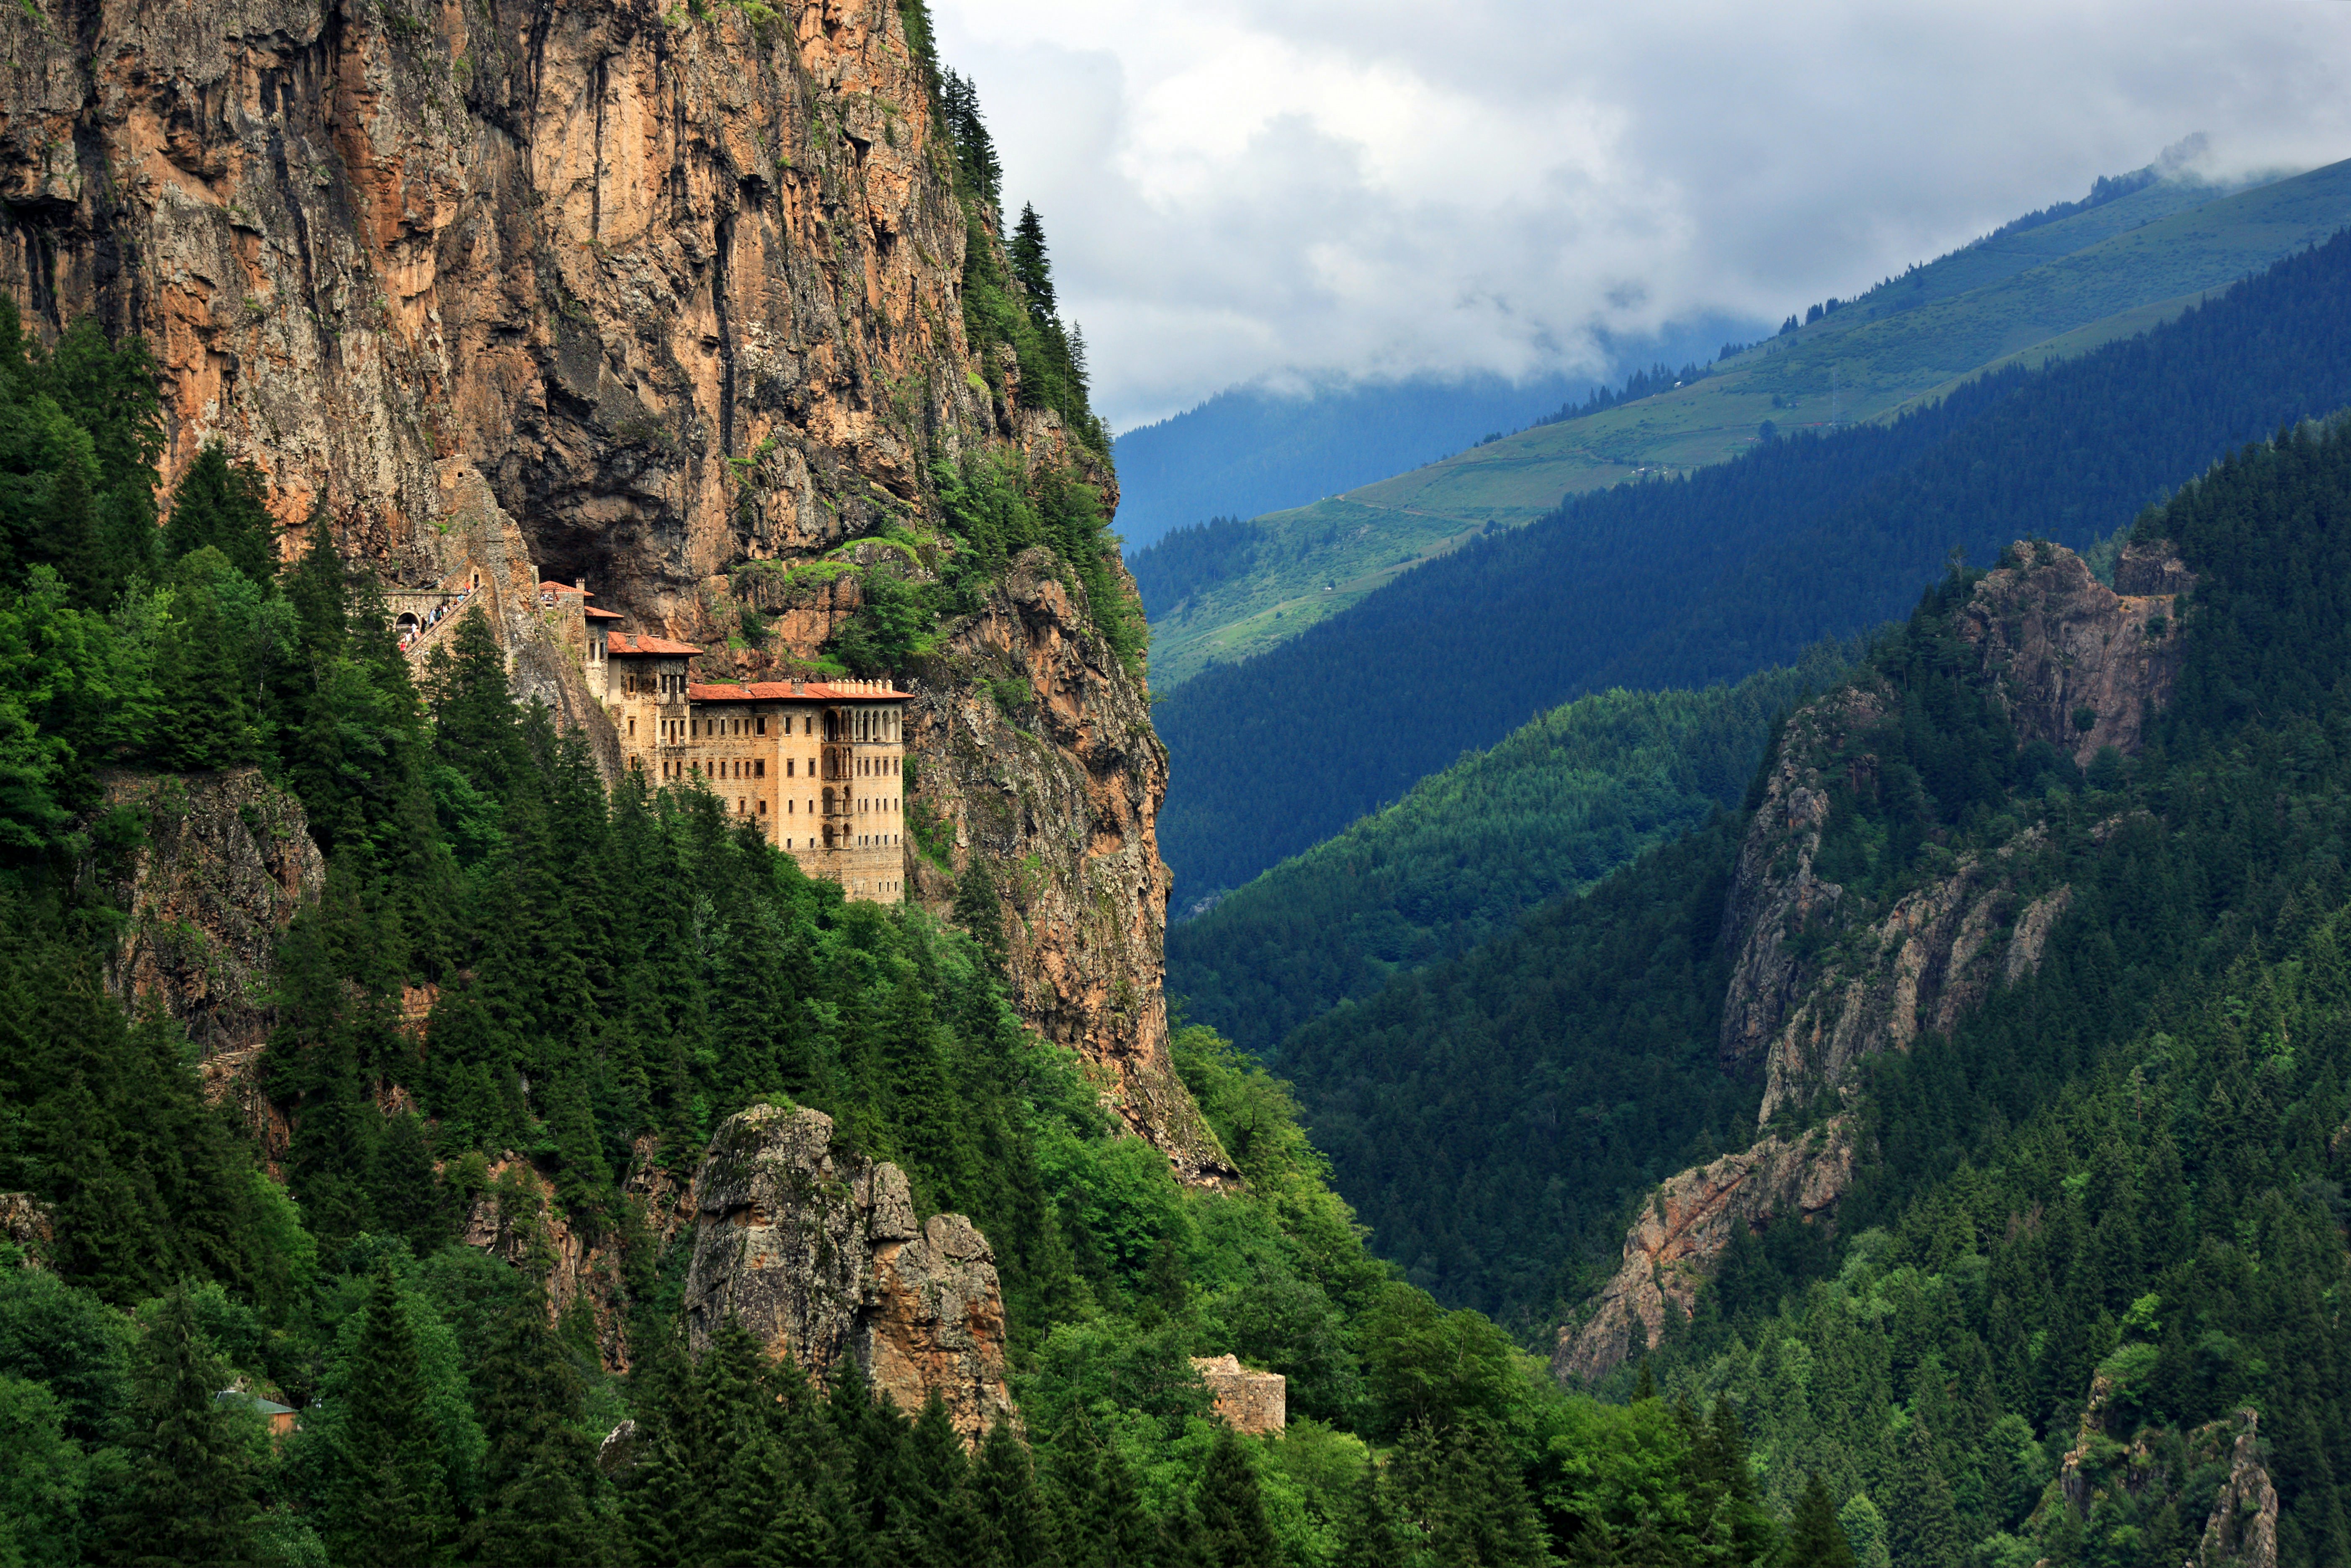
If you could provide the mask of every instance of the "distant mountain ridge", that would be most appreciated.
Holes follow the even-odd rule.
[[[1492,744],[1532,712],[1590,691],[1703,685],[1788,660],[1821,638],[1852,633],[1895,615],[1955,546],[1980,561],[2014,538],[2038,534],[2077,548],[2106,536],[2237,444],[2351,400],[2351,237],[2337,236],[2152,332],[2035,373],[2011,367],[1889,423],[1772,442],[1726,465],[1574,498],[1540,526],[1501,533],[1405,576],[1353,610],[1244,664],[1211,671],[1159,699],[1154,716],[1171,754],[1171,795],[1159,826],[1179,908],[1318,842],[1469,748]],[[1258,760],[1278,744],[1289,790],[1280,811],[1260,810]]]
[[[2073,357],[2173,319],[2198,299],[2351,224],[2351,162],[2235,192],[2191,181],[2160,179],[2052,220],[1995,233],[1849,299],[1818,301],[1800,323],[1709,366],[1696,381],[1584,418],[1544,423],[1338,497],[1249,520],[1259,536],[1252,571],[1196,585],[1165,584],[1154,622],[1154,689],[1165,692],[1214,664],[1236,664],[1342,612],[1405,571],[1489,532],[1536,521],[1573,495],[1646,476],[1678,474],[1725,461],[1755,445],[1768,423],[1782,434],[1891,417],[2001,365]],[[1137,559],[1139,575],[1165,577],[1148,559]]]
[[[1765,329],[1760,322],[1711,312],[1655,334],[1601,336],[1607,361],[1604,375],[1550,373],[1518,381],[1488,372],[1357,382],[1314,381],[1295,388],[1270,382],[1229,387],[1191,409],[1121,434],[1114,446],[1123,493],[1117,522],[1131,557],[1173,530],[1222,517],[1246,517],[1313,502],[1470,448],[1491,436],[1517,432],[1655,362],[1706,362],[1728,341],[1743,341]]]

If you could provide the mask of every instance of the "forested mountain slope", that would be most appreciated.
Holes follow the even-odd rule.
[[[1161,835],[1177,880],[1177,905],[1249,877],[1403,793],[1416,779],[1509,732],[1523,714],[1591,690],[1699,685],[1787,660],[1821,637],[1851,634],[1896,614],[1954,548],[1980,562],[2013,538],[2043,534],[2077,548],[2106,535],[2233,444],[2351,397],[2351,238],[2336,237],[2143,336],[2038,371],[2012,370],[1975,382],[1889,424],[1776,441],[1727,465],[1577,498],[1547,521],[1479,543],[1405,576],[1346,614],[1256,660],[1186,683],[1155,706],[1176,782]],[[1252,758],[1277,746],[1297,789],[1282,812],[1243,810]]]
[[[1453,956],[1507,930],[1526,909],[1587,887],[1654,844],[1686,831],[1741,798],[1776,716],[1842,674],[1840,650],[1824,646],[1800,665],[1695,692],[1604,693],[1543,714],[1489,751],[1472,755],[1416,785],[1402,801],[1251,881],[1202,915],[1169,928],[1168,989],[1190,1020],[1215,1028],[1245,1051],[1263,1052],[1344,998],[1365,998],[1401,972]]]
[[[981,859],[957,887],[957,921],[844,899],[691,781],[654,791],[633,771],[608,791],[585,734],[514,695],[489,613],[469,609],[417,673],[392,638],[377,580],[347,568],[323,520],[277,569],[263,479],[209,449],[150,521],[156,389],[142,345],[76,327],[52,353],[0,338],[0,1560],[35,1563],[479,1564],[984,1563],[1541,1564],[1655,1536],[1663,1505],[1675,1559],[1760,1565],[1776,1550],[1734,1416],[1563,1395],[1487,1320],[1444,1310],[1368,1256],[1281,1086],[1204,1029],[1176,1040],[1185,1102],[1231,1164],[1212,1186],[1134,1134],[1097,1066],[1019,1018],[999,900]],[[1271,1419],[1221,1414],[1193,1357],[1236,1356],[1281,1392]],[[1594,1485],[1590,1472],[1629,1453],[1638,1469]]]
[[[1118,524],[1130,559],[1171,531],[1222,516],[1249,517],[1304,504],[1461,450],[1497,432],[1513,431],[1589,392],[1588,378],[1545,377],[1520,384],[1489,375],[1450,381],[1428,379],[1356,386],[1310,386],[1294,391],[1252,386],[1229,388],[1182,413],[1120,434],[1114,447],[1123,495]]]
[[[1484,372],[1453,377],[1425,376],[1357,383],[1313,382],[1293,387],[1276,382],[1228,388],[1187,411],[1120,434],[1115,447],[1122,494],[1119,525],[1130,559],[1167,533],[1221,516],[1249,517],[1309,503],[1388,476],[1584,404],[1601,390],[1591,376],[1550,374],[1515,382]],[[1594,346],[1608,357],[1596,371],[1601,382],[1616,382],[1656,364],[1708,361],[1727,340],[1743,341],[1761,329],[1761,323],[1708,314],[1641,336],[1601,332]]]
[[[1563,1396],[1486,1320],[1444,1310],[1368,1256],[1280,1086],[1203,1030],[1168,1040],[1159,985],[1161,752],[1151,731],[1130,590],[1106,531],[1114,489],[1036,225],[1003,231],[998,170],[968,83],[937,67],[921,5],[692,9],[559,0],[432,8],[259,0],[245,6],[8,7],[0,371],[0,1563],[304,1564],[1333,1563],[1528,1563],[1632,1537],[1647,1500],[1672,1498],[1681,1553],[1755,1564],[1774,1548],[1735,1427]],[[701,674],[898,675],[911,685],[909,905],[849,901],[698,788],[622,774],[579,661],[541,617],[541,566],[705,650]],[[1289,1417],[1219,1414],[1193,1356],[1244,1357],[1249,1390],[1280,1379]],[[391,591],[464,603],[416,660],[390,633]],[[1645,1473],[1568,1497],[1562,1476],[1630,1446]]]
[[[1761,1451],[1767,1498],[1792,1508],[1818,1470],[1856,1549],[1906,1563],[2335,1563],[2350,1543],[2338,1478],[2351,1463],[2344,1180],[2351,1150],[2351,993],[2343,984],[2346,726],[2338,674],[2351,657],[2351,419],[2245,449],[2141,520],[2109,592],[2058,547],[2022,544],[1989,577],[1954,573],[1879,643],[1854,684],[1809,706],[1780,738],[1742,812],[1667,848],[1456,964],[1436,966],[1290,1037],[1280,1057],[1377,1247],[1453,1299],[1531,1301],[1561,1279],[1573,1302],[1614,1267],[1606,1292],[1561,1331],[1561,1369],[1735,1401]],[[1609,1237],[1546,1228],[1587,1215],[1559,1201],[1643,1166],[1692,1166],[1655,1191],[1625,1185],[1621,1264]]]
[[[2351,162],[2232,194],[2191,181],[2151,180],[2053,222],[2004,232],[1883,282],[1853,300],[1815,303],[1802,324],[1708,366],[1692,365],[1650,395],[1576,418],[1550,423],[1329,500],[1250,521],[1255,564],[1243,575],[1208,579],[1155,612],[1162,684],[1265,650],[1346,608],[1406,567],[1448,550],[1475,532],[1519,526],[1548,515],[1567,497],[1644,475],[1684,473],[1749,451],[1768,421],[1782,432],[1887,416],[1992,367],[2072,356],[2169,319],[2199,299],[2351,223]]]

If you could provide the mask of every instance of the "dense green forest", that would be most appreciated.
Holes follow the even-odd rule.
[[[1697,692],[1613,693],[1580,699],[1540,716],[1489,751],[1472,755],[1417,785],[1402,801],[1255,879],[1200,916],[1171,926],[1167,942],[1168,989],[1189,1018],[1261,1054],[1344,998],[1364,998],[1402,972],[1457,955],[1507,930],[1526,909],[1584,889],[1654,844],[1684,832],[1740,800],[1777,716],[1842,674],[1844,653],[1824,644],[1798,666]]]
[[[1493,744],[1533,712],[1593,690],[1702,685],[1788,661],[1820,638],[1853,634],[1896,614],[1954,546],[1980,563],[2014,538],[2043,535],[2079,548],[2110,533],[2236,444],[2351,399],[2351,237],[2338,236],[2149,333],[2040,371],[1990,375],[1891,424],[1776,440],[1733,462],[1668,481],[1634,484],[1573,500],[1549,521],[1490,538],[1414,570],[1305,634],[1244,664],[1209,671],[1170,692],[1155,711],[1174,774],[1160,835],[1184,904],[1246,880],[1392,800],[1468,747]],[[1256,758],[1278,749],[1295,795],[1280,813],[1248,809]]]
[[[2243,450],[2137,525],[2137,538],[2171,540],[2198,574],[2177,693],[2143,754],[2076,771],[2061,756],[2021,746],[1956,645],[1951,616],[1973,584],[1957,570],[1873,648],[1866,668],[1900,698],[1893,716],[1849,745],[1917,789],[1836,789],[1819,862],[1861,918],[1964,852],[2012,842],[2033,846],[2030,884],[2074,889],[2037,972],[1909,1052],[1870,1060],[1855,1104],[1865,1153],[1834,1228],[1786,1222],[1736,1241],[1692,1320],[1614,1383],[1734,1404],[1755,1442],[1767,1502],[1792,1511],[1821,1474],[1864,1562],[2171,1564],[2191,1555],[2231,1465],[2223,1421],[2254,1407],[2280,1503],[2280,1563],[2344,1562],[2351,1415],[2343,1184],[2351,1144],[2351,1005],[2343,955],[2351,716],[2339,674],[2351,658],[2351,420]],[[1535,1332],[1612,1270],[1627,1208],[1604,1213],[1608,1182],[1628,1201],[1653,1177],[1744,1140],[1754,1091],[1716,1068],[1712,1050],[1727,963],[1720,910],[1740,822],[1729,815],[1452,964],[1434,966],[1291,1035],[1278,1057],[1376,1248],[1447,1301],[1478,1302]],[[1834,1106],[1785,1112],[1791,1132]]]
[[[1445,1309],[1368,1255],[1283,1087],[1204,1028],[1177,1037],[1176,1063],[1247,1180],[1238,1192],[1185,1189],[1143,1142],[1119,1134],[1077,1059],[1023,1029],[1007,1003],[992,946],[920,910],[846,902],[695,789],[603,789],[581,740],[514,701],[487,623],[466,618],[415,678],[371,580],[339,559],[323,519],[286,537],[257,472],[206,448],[152,518],[158,401],[144,348],[77,326],[47,352],[0,321],[0,1191],[50,1216],[50,1234],[0,1248],[0,1563],[1208,1564],[1532,1563],[1635,1543],[1679,1562],[1763,1563],[1777,1542],[1731,1409],[1563,1395],[1486,1318]],[[1021,1414],[967,1454],[938,1406],[898,1410],[845,1371],[820,1386],[730,1329],[697,1361],[678,1330],[685,1247],[658,1245],[646,1185],[685,1181],[719,1119],[760,1100],[822,1108],[857,1151],[903,1166],[923,1209],[969,1213],[993,1243]],[[277,1025],[255,1069],[262,1111],[208,1102],[185,1029],[108,990],[108,961],[136,916],[113,893],[172,785],[229,772],[298,800],[326,862],[324,890],[277,942]],[[1278,1437],[1240,1438],[1215,1420],[1189,1354],[1232,1353],[1288,1376],[1290,1424]],[[553,1242],[520,1158],[546,1182],[561,1225],[612,1263],[566,1312],[549,1310]],[[622,1417],[637,1421],[632,1463],[601,1469],[598,1446]],[[162,779],[151,806],[110,804],[110,780]],[[292,1406],[298,1429],[273,1440],[254,1399]],[[481,1218],[519,1263],[459,1240]],[[426,1051],[402,1007],[427,996]]]

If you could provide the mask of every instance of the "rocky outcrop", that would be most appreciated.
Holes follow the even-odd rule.
[[[1760,1120],[1767,1124],[1784,1108],[1801,1106],[1816,1094],[1846,1086],[1855,1062],[1879,1051],[1907,1050],[1923,1030],[1947,1032],[1990,994],[1995,982],[2011,983],[2036,970],[2050,927],[2071,902],[2071,888],[2063,884],[2028,901],[2017,889],[2043,840],[2030,831],[1987,855],[1968,855],[1950,873],[1905,894],[1884,917],[1864,927],[1828,960],[1766,1049]]]
[[[1764,796],[1749,824],[1726,904],[1722,938],[1735,955],[1720,1029],[1719,1057],[1727,1070],[1749,1068],[1764,1054],[1799,1004],[1806,975],[1798,956],[1799,940],[1807,928],[1828,921],[1844,889],[1818,877],[1813,867],[1831,810],[1827,789],[1835,780],[1821,766],[1886,716],[1889,695],[1875,682],[1830,692],[1789,717],[1767,775]]]
[[[1243,1368],[1237,1356],[1229,1354],[1216,1357],[1192,1357],[1191,1364],[1213,1395],[1215,1414],[1236,1432],[1252,1436],[1278,1433],[1286,1427],[1286,1376]]]
[[[142,831],[142,841],[122,859],[113,894],[130,917],[106,966],[106,985],[129,1004],[153,999],[182,1025],[204,1059],[244,1059],[263,1045],[273,1024],[274,946],[300,904],[316,896],[323,883],[323,863],[299,803],[249,768],[215,774],[173,775],[116,773],[101,780],[107,807],[134,812]]]
[[[167,483],[212,439],[262,467],[287,525],[324,508],[343,548],[402,589],[473,589],[507,650],[517,689],[585,731],[609,767],[618,757],[569,652],[538,622],[535,582],[582,579],[637,627],[707,646],[705,674],[751,676],[803,664],[861,601],[856,576],[790,567],[902,558],[928,573],[956,548],[938,502],[935,466],[972,459],[1078,470],[1114,506],[1115,481],[1049,410],[1022,402],[1019,364],[967,340],[960,289],[967,228],[926,79],[893,0],[692,6],[654,0],[32,0],[0,10],[0,282],[42,334],[84,314],[149,340],[164,377]],[[1141,680],[1107,654],[1068,583],[1033,562],[947,635],[910,749],[949,848],[907,879],[935,904],[976,852],[1005,885],[1014,996],[1036,1027],[1087,1054],[1121,1113],[1194,1179],[1222,1180],[1220,1158],[1166,1066],[1160,948],[1167,877],[1153,833],[1165,778]],[[1026,678],[1036,712],[1005,716],[969,680]],[[772,618],[759,646],[737,637],[747,608]]]
[[[2258,1433],[2258,1412],[2249,1407],[2237,1413],[2241,1427],[2233,1447],[2229,1475],[2214,1502],[2202,1536],[2197,1565],[2203,1568],[2277,1568],[2276,1530],[2279,1499],[2262,1459]]]
[[[1583,1322],[1561,1328],[1551,1365],[1555,1377],[1595,1381],[1635,1353],[1655,1347],[1664,1332],[1668,1310],[1687,1315],[1716,1258],[1740,1234],[1759,1232],[1773,1222],[1828,1223],[1851,1176],[1855,1154],[1851,1124],[1841,1116],[1793,1140],[1765,1136],[1749,1149],[1672,1177],[1653,1195],[1646,1211],[1627,1233],[1619,1270],[1603,1290]]]
[[[22,1266],[34,1267],[45,1261],[55,1240],[54,1215],[50,1207],[25,1192],[0,1192],[0,1240],[19,1249]]]
[[[1869,737],[1896,712],[1897,694],[1874,674],[1806,705],[1780,734],[1727,895],[1722,939],[1733,956],[1717,1050],[1725,1071],[1761,1074],[1761,1124],[1849,1087],[1856,1062],[1879,1051],[1907,1050],[1923,1031],[1948,1032],[1995,988],[2032,974],[2073,894],[2046,874],[2043,831],[2028,827],[1993,848],[1960,854],[1929,844],[1909,887],[1879,905],[1822,876],[1815,868],[1837,800],[1869,796],[1885,786]],[[2125,550],[2111,591],[2070,549],[2025,542],[2011,547],[1956,615],[1985,690],[2003,706],[2022,746],[2043,740],[2084,764],[2109,746],[2128,756],[2142,744],[2147,721],[2168,700],[2179,664],[2179,617],[2193,577],[2167,552],[2133,546]],[[1562,1375],[1596,1378],[1657,1338],[1667,1310],[1684,1312],[1741,1219],[1744,1191],[1823,1218],[1844,1186],[1855,1155],[1843,1134],[1814,1154],[1766,1136],[1747,1153],[1667,1181],[1650,1216],[1627,1235],[1623,1264],[1580,1324],[1562,1329],[1553,1367]]]
[[[1156,852],[1153,821],[1166,787],[1166,754],[1151,726],[1147,695],[1086,626],[1082,610],[1045,550],[1027,552],[980,614],[956,632],[948,655],[909,711],[909,743],[917,758],[910,800],[936,820],[940,859],[914,855],[914,893],[937,906],[952,899],[956,876],[984,857],[1003,897],[1003,935],[1015,1003],[1049,1038],[1073,1047],[1096,1066],[1108,1101],[1128,1126],[1165,1152],[1181,1178],[1213,1185],[1238,1178],[1172,1068],[1163,988],[1165,911],[1172,878]]]
[[[2003,558],[2012,562],[1986,574],[1959,616],[1958,631],[1977,651],[2022,742],[2045,741],[2085,765],[2107,745],[2134,755],[2144,742],[2144,725],[2169,698],[2181,658],[2178,596],[2193,589],[2193,574],[2164,549],[2126,546],[2116,566],[2116,590],[2099,583],[2077,554],[2060,546],[2020,541]]]
[[[583,1311],[594,1326],[600,1360],[609,1370],[626,1371],[630,1361],[624,1333],[627,1304],[613,1234],[578,1224],[555,1199],[553,1184],[528,1160],[511,1153],[489,1165],[465,1217],[460,1240],[512,1264],[522,1275],[543,1281],[551,1319]]]
[[[819,1112],[762,1104],[728,1118],[714,1137],[695,1182],[695,1230],[684,1303],[690,1338],[697,1353],[730,1316],[748,1329],[776,1355],[790,1354],[820,1376],[843,1355],[853,1356],[876,1387],[911,1413],[938,1391],[959,1432],[973,1442],[1012,1406],[1005,1381],[1005,1322],[993,1255],[985,1238],[961,1215],[938,1215],[918,1223],[906,1178],[894,1164],[874,1164],[834,1145],[831,1120]]]

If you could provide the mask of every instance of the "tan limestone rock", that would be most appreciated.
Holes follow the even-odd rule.
[[[33,1267],[46,1260],[55,1239],[54,1216],[50,1207],[25,1192],[0,1192],[0,1239],[19,1248],[25,1266]]]
[[[2117,583],[2151,591],[2120,593],[2099,583],[2078,555],[2061,546],[2017,542],[2008,553],[2021,564],[1998,568],[1981,580],[1959,618],[1959,633],[1980,651],[1984,674],[1994,677],[2022,740],[2044,740],[2085,765],[2108,744],[2128,756],[2140,749],[2147,716],[2168,703],[2182,654],[2177,596],[2193,587],[2193,575],[2169,555],[2129,546],[2116,571]],[[2085,714],[2093,720],[2086,729],[2077,721]]]
[[[855,578],[789,570],[841,553],[874,560],[918,539],[910,570],[932,573],[953,545],[934,473],[969,458],[1075,473],[1114,507],[1116,478],[1049,410],[1025,401],[1017,360],[976,352],[965,334],[961,286],[968,227],[899,8],[886,0],[814,0],[794,6],[676,6],[648,0],[507,0],[388,6],[363,0],[33,0],[0,8],[0,186],[16,243],[0,247],[0,282],[45,339],[83,314],[150,340],[164,381],[167,485],[214,439],[264,468],[287,535],[321,506],[345,554],[416,594],[478,581],[518,690],[586,732],[609,769],[614,754],[563,641],[534,626],[533,580],[582,580],[632,627],[708,647],[703,674],[757,678],[801,666],[860,601]],[[1006,910],[1015,1000],[1032,1025],[1089,1058],[1112,1104],[1190,1180],[1230,1179],[1167,1065],[1160,964],[1167,877],[1153,833],[1166,779],[1142,679],[1109,656],[1056,570],[1034,562],[947,636],[939,666],[918,681],[931,721],[908,737],[923,786],[906,792],[934,815],[957,873],[978,852],[1022,893]],[[1012,724],[972,683],[1030,678],[1040,721]],[[908,832],[906,880],[941,908],[952,876],[919,855]],[[729,647],[747,607],[772,618],[763,645]]]
[[[744,1325],[775,1355],[789,1354],[819,1376],[846,1354],[911,1414],[936,1389],[966,1441],[975,1441],[1012,1406],[1005,1380],[1003,1308],[992,1254],[985,1238],[961,1215],[940,1215],[918,1226],[906,1177],[893,1164],[874,1164],[834,1145],[831,1120],[819,1112],[761,1104],[730,1117],[713,1137],[695,1182],[695,1226],[684,1302],[690,1342],[698,1354],[730,1316]]]
[[[2279,1499],[2263,1460],[2258,1435],[2258,1412],[2249,1407],[2237,1413],[2241,1427],[2233,1446],[2230,1474],[2214,1502],[2200,1542],[2197,1568],[2277,1568],[2276,1530]]]
[[[2071,886],[2046,887],[2035,874],[2044,839],[2032,827],[1989,852],[1928,861],[1912,886],[1879,910],[1814,871],[1839,785],[1862,793],[1877,788],[1877,758],[1858,744],[1893,711],[1896,695],[1871,674],[1802,707],[1783,728],[1735,868],[1721,935],[1734,955],[1718,1049],[1726,1070],[1762,1072],[1761,1122],[1848,1086],[1855,1062],[1878,1051],[1908,1049],[1922,1030],[1949,1031],[2000,984],[2014,984],[2038,969],[2052,930],[2072,904]],[[2118,592],[2099,583],[2072,550],[2021,542],[1981,580],[1959,615],[1959,632],[1978,653],[1977,675],[2006,707],[2022,744],[2043,739],[2085,763],[2109,744],[2127,754],[2142,745],[2147,719],[2168,701],[2178,670],[2181,599],[2194,585],[2181,563],[2163,551],[2127,547],[2117,568]],[[1553,1370],[1563,1376],[1596,1377],[1658,1338],[1668,1310],[1685,1312],[1740,1221],[1765,1213],[1764,1201],[1825,1219],[1849,1177],[1854,1151],[1842,1134],[1832,1150],[1811,1155],[1767,1136],[1748,1152],[1673,1177],[1659,1190],[1651,1216],[1627,1236],[1624,1262],[1581,1323],[1562,1328]]]
[[[262,1045],[274,1023],[274,944],[296,910],[323,886],[324,867],[299,803],[251,768],[214,774],[175,775],[110,773],[101,779],[108,806],[139,813],[145,840],[127,859],[115,894],[131,917],[105,968],[108,988],[127,1001],[159,1000],[206,1059],[249,1054]]]

